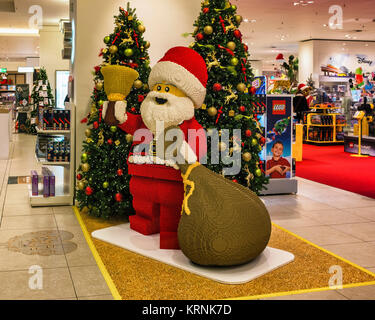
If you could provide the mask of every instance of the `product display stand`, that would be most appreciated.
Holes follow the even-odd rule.
[[[366,158],[368,157],[368,155],[364,155],[361,153],[362,137],[362,123],[364,116],[365,118],[365,113],[362,111],[358,111],[354,117],[354,118],[358,120],[359,131],[358,140],[358,154],[354,154],[350,155],[353,157]]]
[[[9,152],[11,137],[11,116],[10,111],[9,109],[1,108],[0,111],[0,146],[1,144],[0,153],[0,159],[4,160],[9,159]]]
[[[70,162],[53,162],[37,158],[39,163],[44,166],[47,166],[54,174],[56,178],[55,196],[48,197],[44,197],[43,194],[36,196],[32,196],[31,184],[29,188],[30,202],[31,206],[54,206],[73,205],[74,193],[75,157],[75,107],[72,103],[66,104],[66,109],[70,110],[70,124],[71,122],[70,130],[45,130],[37,129],[37,135],[60,135],[69,136],[70,144]]]
[[[318,104],[313,107],[317,112],[308,113],[307,116],[306,127],[306,131],[305,142],[307,143],[321,145],[327,144],[331,145],[336,144],[343,144],[345,140],[337,140],[337,133],[343,132],[343,129],[346,125],[346,123],[338,123],[337,115],[338,116],[342,114],[331,112],[331,111],[338,108],[328,104]],[[313,123],[312,118],[317,117],[324,117],[329,120],[327,124],[317,123]]]

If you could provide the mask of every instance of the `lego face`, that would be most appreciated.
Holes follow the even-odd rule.
[[[185,93],[173,85],[162,83],[158,83],[160,84],[155,84],[155,85],[152,90],[153,91],[159,92],[162,93],[168,93],[178,97],[187,97]]]

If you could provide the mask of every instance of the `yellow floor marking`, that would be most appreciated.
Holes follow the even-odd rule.
[[[118,291],[115,285],[104,264],[99,254],[96,249],[94,244],[88,231],[80,215],[78,208],[75,206],[73,206],[73,209],[83,232],[85,238],[92,253],[101,272],[111,292],[114,299],[117,300],[122,300],[121,296]]]
[[[76,216],[82,229],[83,233],[91,251],[106,282],[115,300],[121,300],[121,297],[117,289],[92,241],[91,237],[80,215],[78,208],[74,206],[73,208]],[[357,283],[349,284],[338,287],[327,287],[307,289],[275,293],[259,295],[244,297],[238,297],[234,298],[224,299],[222,300],[252,300],[272,297],[276,297],[306,293],[319,292],[331,290],[338,290],[348,288],[359,287],[364,286],[375,285],[375,281],[370,282]],[[276,227],[293,236],[318,249],[372,276],[375,278],[375,274],[354,263],[335,254],[301,237],[274,223],[271,223]]]

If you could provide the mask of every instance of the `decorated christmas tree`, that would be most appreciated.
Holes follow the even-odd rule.
[[[36,79],[33,86],[31,97],[31,102],[32,110],[30,115],[30,119],[27,120],[25,125],[27,133],[36,134],[36,126],[42,129],[43,123],[43,110],[46,108],[53,108],[55,103],[54,98],[50,84],[48,78],[47,73],[45,68],[42,68],[36,72]]]
[[[83,152],[81,156],[81,164],[78,169],[76,195],[81,211],[105,218],[133,214],[132,199],[129,189],[129,177],[127,167],[127,159],[132,143],[132,136],[123,132],[115,126],[110,126],[103,122],[102,111],[103,103],[108,99],[104,90],[103,77],[101,67],[108,65],[118,65],[127,66],[136,70],[139,74],[139,78],[135,81],[132,89],[126,100],[128,111],[135,114],[139,113],[141,103],[144,99],[149,90],[147,82],[150,71],[148,54],[147,50],[151,44],[143,39],[145,28],[137,18],[135,10],[130,8],[128,3],[126,10],[119,8],[119,15],[115,16],[115,27],[114,32],[103,39],[107,47],[101,50],[99,56],[103,57],[103,64],[95,67],[94,76],[95,85],[91,99],[91,113],[80,122],[87,123],[88,127],[85,132],[86,138],[83,144]]]
[[[264,188],[268,181],[265,176],[264,165],[258,156],[265,142],[264,131],[257,120],[257,116],[254,112],[253,103],[258,102],[252,83],[254,76],[248,59],[249,55],[247,45],[242,42],[242,35],[239,29],[242,18],[237,12],[237,7],[226,0],[207,0],[202,3],[202,10],[194,25],[195,29],[193,35],[196,41],[189,46],[196,51],[205,59],[208,71],[207,95],[204,104],[201,109],[196,111],[196,118],[209,134],[211,129],[222,130],[228,128],[231,145],[220,142],[219,147],[220,151],[228,151],[229,157],[235,152],[242,152],[237,165],[241,167],[240,174],[225,177],[245,186],[258,193]],[[208,139],[208,168],[220,174],[224,174],[223,169],[228,166],[224,164],[225,159],[221,159],[219,164],[210,163],[211,139]],[[241,137],[234,134],[234,129],[241,129]]]

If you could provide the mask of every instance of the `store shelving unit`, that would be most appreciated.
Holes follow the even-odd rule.
[[[330,104],[318,104],[311,108],[312,109],[316,110],[316,112],[311,112],[307,114],[307,120],[305,125],[306,129],[305,133],[304,142],[314,144],[320,145],[331,144],[342,144],[345,142],[342,140],[337,140],[336,138],[338,132],[342,132],[346,124],[344,123],[337,123],[337,116],[342,114],[333,111],[338,108]],[[329,134],[330,139],[324,140],[318,139],[316,140],[311,138],[309,134],[312,127],[321,128],[323,133],[324,128],[330,129]],[[318,124],[312,123],[311,118],[314,116],[323,116],[331,118],[331,124]]]
[[[51,162],[44,159],[37,158],[38,163],[49,168],[54,173],[56,181],[55,192],[55,196],[51,197],[44,197],[42,193],[37,196],[32,196],[31,185],[29,185],[29,196],[31,207],[48,206],[64,206],[73,205],[74,195],[75,161],[74,163],[75,155],[75,107],[73,103],[66,104],[66,109],[70,110],[70,121],[71,125],[70,130],[43,130],[37,127],[37,135],[63,135],[69,137],[70,143],[70,162]]]

